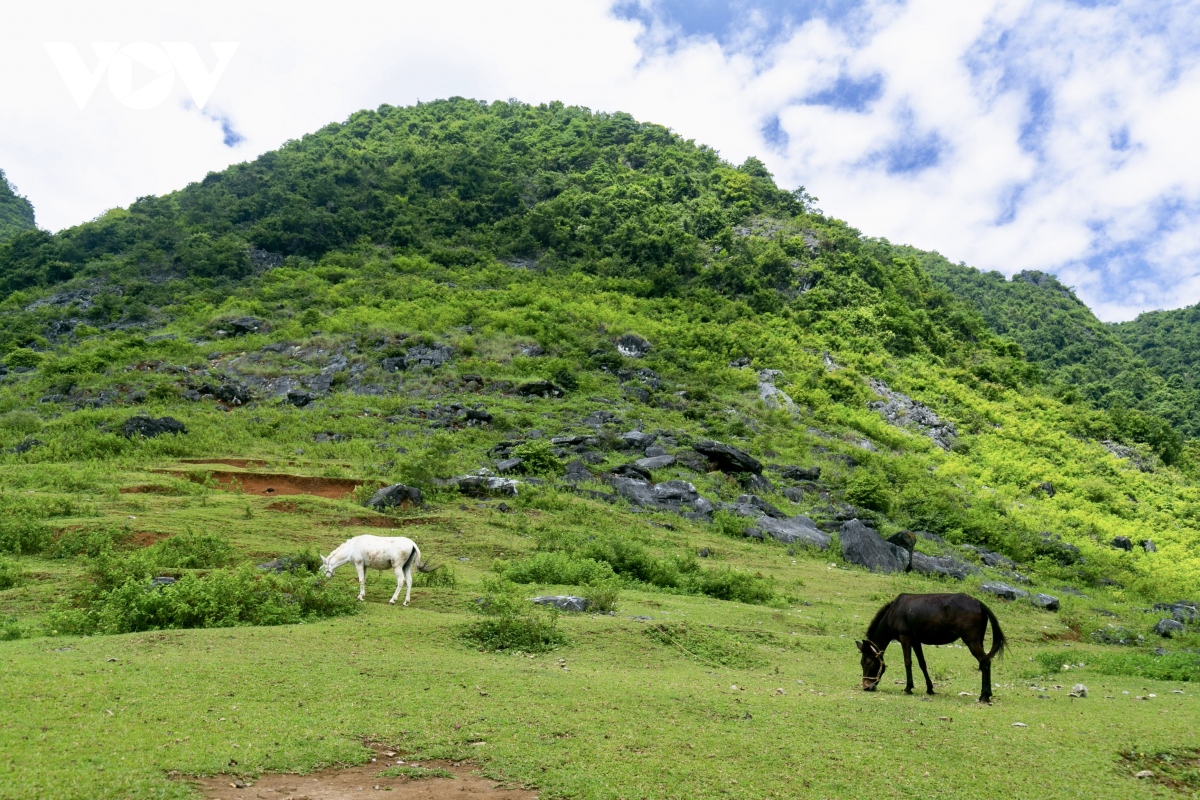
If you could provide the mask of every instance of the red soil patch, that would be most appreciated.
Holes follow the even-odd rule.
[[[294,513],[299,511],[299,504],[293,501],[278,501],[265,506],[266,510],[287,513]]]
[[[167,538],[167,534],[148,531],[134,531],[127,540],[131,543],[139,547],[148,547],[163,539]]]
[[[349,479],[313,477],[266,473],[212,471],[208,474],[222,489],[260,496],[305,495],[334,499],[341,499],[351,495],[365,481]],[[169,474],[199,482],[203,480],[203,475],[177,471],[165,471]]]
[[[216,464],[234,467],[244,469],[265,467],[267,462],[247,459],[180,459],[181,463],[194,464]]]
[[[143,493],[154,494],[173,494],[175,490],[170,487],[158,485],[134,485],[120,488],[119,492],[122,494],[139,494]]]
[[[256,779],[244,779],[227,775],[188,779],[210,800],[332,800],[360,800],[365,797],[386,797],[392,800],[518,800],[537,800],[537,793],[529,790],[507,788],[472,771],[472,765],[466,762],[420,761],[421,768],[441,768],[453,774],[455,778],[383,778],[378,775],[397,761],[395,757],[385,757],[379,748],[376,762],[354,767],[328,769],[306,775],[284,774],[264,774]],[[388,790],[388,795],[376,794]]]

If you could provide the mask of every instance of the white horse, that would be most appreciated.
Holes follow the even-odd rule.
[[[412,583],[411,569],[414,565],[421,572],[432,572],[437,569],[422,563],[420,551],[413,541],[404,537],[383,537],[371,535],[361,535],[347,540],[327,556],[322,556],[322,572],[327,578],[332,576],[335,570],[348,563],[354,563],[360,586],[358,600],[363,601],[365,596],[366,568],[379,570],[393,569],[398,581],[396,590],[389,603],[395,604],[402,586],[407,586],[403,605],[409,605]]]

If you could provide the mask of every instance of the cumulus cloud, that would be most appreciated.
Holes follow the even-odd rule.
[[[1056,0],[990,0],[974,3],[883,0],[624,0],[408,3],[383,4],[346,0],[336,7],[296,4],[283,13],[270,5],[215,1],[202,17],[148,3],[123,2],[120,15],[92,4],[29,4],[7,12],[0,63],[0,164],[36,204],[40,225],[58,230],[145,195],[167,192],[365,108],[452,96],[563,102],[632,113],[715,147],[733,162],[758,154],[785,186],[805,185],[827,211],[871,234],[939,251],[953,259],[1010,274],[1026,268],[1057,273],[1106,319],[1126,319],[1141,310],[1200,302],[1200,153],[1193,143],[1200,106],[1200,31],[1197,2],[1124,0],[1101,4]],[[100,64],[91,42],[191,43],[210,71],[221,56],[209,43],[238,42],[238,47],[202,110],[179,78],[161,103],[145,110],[127,107],[105,74],[84,109],[78,108],[43,43],[72,42],[90,70]],[[165,79],[161,72],[137,73],[134,85]]]

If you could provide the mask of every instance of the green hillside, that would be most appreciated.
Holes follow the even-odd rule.
[[[196,797],[181,775],[289,773],[359,762],[390,749],[408,759],[474,760],[487,774],[556,798],[831,796],[984,798],[1002,783],[1021,796],[1131,797],[1194,781],[1184,767],[1196,747],[1188,683],[1200,679],[1192,598],[1200,581],[1200,491],[1195,464],[1154,392],[1137,394],[1132,372],[1150,369],[1066,291],[983,276],[985,288],[935,255],[893,246],[816,212],[805,190],[782,191],[756,158],[737,166],[659,126],[579,108],[454,100],[360,112],[264,156],[54,235],[30,229],[0,246],[0,691],[23,702],[0,705],[0,797]],[[979,706],[976,662],[959,646],[928,650],[938,695],[907,698],[889,678],[876,696],[861,692],[855,640],[881,604],[899,592],[971,592],[996,609],[1013,651],[993,671],[998,703]],[[317,559],[350,535],[410,535],[442,570],[419,576],[411,607],[388,606],[392,572],[371,572],[364,610],[352,566],[325,580]],[[535,594],[585,597],[592,613],[550,613],[528,602]],[[989,296],[1026,311],[1027,322],[1001,330]],[[1054,325],[1037,327],[1027,311],[1056,295]],[[1076,679],[1092,685],[1088,700],[1065,696]],[[878,545],[873,572],[853,541]],[[917,736],[922,752],[881,745]],[[1000,746],[1012,759],[979,762]],[[1164,777],[1133,778],[1148,763]],[[781,735],[801,723],[800,745]]]
[[[0,169],[0,242],[8,239],[23,231],[35,229],[34,209],[27,199],[16,194],[4,174]]]
[[[1128,348],[1165,376],[1172,387],[1180,391],[1194,391],[1200,384],[1200,372],[1197,368],[1200,363],[1200,307],[1192,306],[1178,310],[1146,312],[1135,319],[1112,326],[1114,333]]]

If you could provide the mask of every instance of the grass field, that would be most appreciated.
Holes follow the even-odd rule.
[[[306,770],[367,760],[366,740],[382,741],[415,758],[473,758],[489,774],[538,789],[545,798],[730,797],[1097,797],[1179,796],[1177,790],[1132,775],[1156,755],[1197,747],[1196,685],[1101,674],[1086,666],[1049,674],[1037,655],[1051,651],[1073,666],[1112,650],[1079,641],[1078,631],[1101,625],[1101,607],[1133,627],[1146,615],[1092,590],[1089,600],[1065,595],[1058,615],[992,600],[1012,645],[993,671],[997,698],[991,707],[976,704],[980,680],[973,660],[962,647],[929,648],[937,696],[903,695],[903,663],[895,646],[881,692],[862,693],[854,644],[877,607],[901,591],[954,591],[961,587],[910,576],[886,578],[848,567],[826,554],[789,553],[783,545],[733,539],[674,517],[649,516],[570,496],[523,497],[509,514],[479,501],[444,503],[404,529],[428,556],[453,565],[456,588],[417,588],[410,608],[389,607],[391,573],[370,574],[367,603],[358,615],[289,626],[166,631],[95,637],[38,636],[0,644],[0,798],[190,797],[194,790],[176,775]],[[542,655],[481,653],[459,637],[492,560],[530,552],[552,501],[556,523],[588,530],[619,530],[661,553],[710,548],[713,561],[772,576],[783,602],[752,606],[697,596],[625,589],[614,615],[561,615],[567,645]],[[89,515],[55,521],[64,527],[116,520],[143,534],[171,535],[187,529],[224,532],[242,557],[260,558],[311,546],[325,552],[345,537],[379,528],[338,525],[374,517],[351,500],[259,497],[193,488],[150,471],[108,476],[129,486],[159,485],[179,494],[109,492],[79,506]],[[23,558],[21,567],[37,579],[0,593],[0,610],[35,631],[50,607],[82,574],[79,561]],[[524,586],[526,593],[579,592],[577,587]],[[1090,688],[1086,700],[1066,696],[1079,680]],[[351,569],[333,579],[354,592]]]

